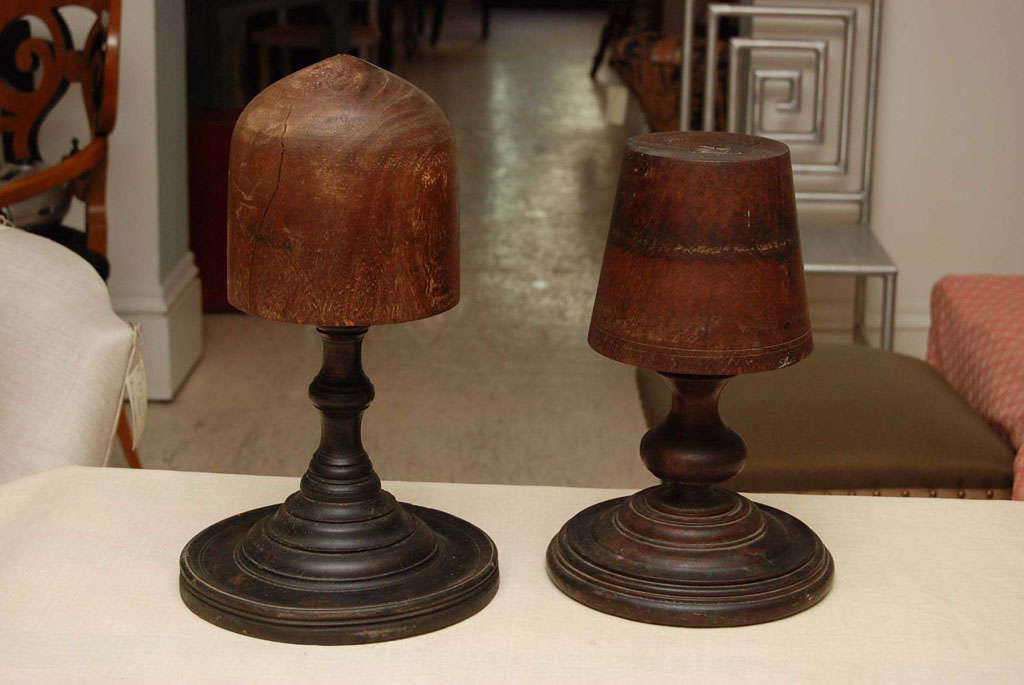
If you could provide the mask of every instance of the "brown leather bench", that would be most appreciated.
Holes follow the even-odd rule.
[[[806,360],[785,369],[736,377],[727,384],[721,396],[721,414],[726,424],[742,436],[750,454],[743,471],[725,484],[740,491],[984,498],[1010,499],[1014,452],[928,363],[908,356],[856,345],[820,344]],[[671,395],[666,382],[655,373],[641,368],[636,375],[647,425],[659,422],[670,407]]]

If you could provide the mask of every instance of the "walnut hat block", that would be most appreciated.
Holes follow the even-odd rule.
[[[645,434],[639,447],[643,463],[662,483],[632,495],[596,504],[571,518],[549,544],[547,561],[550,578],[566,595],[600,611],[644,622],[693,627],[744,625],[786,617],[812,606],[828,594],[834,573],[832,558],[815,533],[798,519],[715,485],[740,472],[747,454],[743,439],[724,425],[718,413],[718,396],[731,375],[771,370],[795,363],[811,352],[812,343],[797,225],[790,155],[785,144],[762,138],[730,133],[674,132],[640,135],[627,143],[588,339],[595,351],[618,361],[659,371],[673,387],[673,405],[665,419]]]
[[[193,538],[181,553],[179,586],[183,602],[200,617],[222,628],[265,639],[308,644],[352,644],[401,638],[441,628],[471,616],[491,601],[498,587],[497,550],[488,536],[474,525],[443,512],[396,501],[382,486],[361,441],[361,416],[374,398],[374,388],[362,370],[361,345],[369,326],[429,317],[453,307],[459,299],[458,236],[453,137],[444,115],[429,97],[404,80],[358,59],[344,55],[331,58],[286,77],[260,93],[245,109],[233,133],[229,173],[229,300],[242,310],[272,320],[316,325],[323,341],[323,364],[308,391],[322,418],[321,440],[297,491],[280,504],[242,513],[208,527]]]
[[[351,56],[335,56],[283,79],[258,94],[241,114],[232,136],[228,201],[228,298],[237,309],[269,319],[322,326],[361,326],[402,322],[433,316],[455,306],[459,298],[458,220],[454,138],[444,113],[425,93],[395,75]]]
[[[588,339],[593,349],[617,361],[661,371],[692,374],[732,374],[769,370],[797,362],[811,352],[812,346],[789,151],[784,144],[772,140],[736,134],[671,132],[638,136],[627,143]]]

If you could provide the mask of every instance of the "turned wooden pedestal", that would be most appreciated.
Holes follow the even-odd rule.
[[[773,620],[802,611],[821,600],[831,588],[833,560],[814,532],[796,518],[776,509],[759,505],[732,491],[713,486],[739,472],[747,451],[741,438],[722,423],[718,411],[718,397],[728,377],[664,374],[674,385],[673,407],[664,421],[650,430],[641,441],[641,454],[647,468],[664,483],[641,491],[629,497],[611,500],[589,507],[570,519],[552,541],[547,552],[548,573],[556,585],[569,596],[600,611],[650,623],[699,627],[743,625]]]
[[[361,343],[366,327],[318,328],[323,338],[324,364],[309,388],[313,403],[322,413],[322,439],[298,490],[281,505],[257,509],[223,520],[196,535],[181,553],[180,595],[193,612],[220,627],[261,638],[287,642],[329,644],[373,642],[409,636],[448,626],[478,611],[490,601],[498,587],[497,550],[488,536],[472,524],[437,510],[400,503],[382,487],[360,440],[361,416],[375,393],[361,366]]]

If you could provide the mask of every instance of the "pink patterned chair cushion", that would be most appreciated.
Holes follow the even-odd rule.
[[[933,288],[931,299],[931,325],[927,359],[990,425],[1010,442],[1015,450],[1013,498],[1024,500],[1024,276],[969,275],[943,277]]]

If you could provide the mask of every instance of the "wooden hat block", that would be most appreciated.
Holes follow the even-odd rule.
[[[181,554],[180,594],[192,612],[223,628],[270,640],[316,644],[366,643],[404,637],[441,628],[473,615],[490,601],[498,586],[497,552],[492,540],[477,527],[443,512],[398,502],[382,486],[360,441],[360,422],[375,393],[361,366],[361,341],[369,325],[402,322],[431,316],[452,308],[459,300],[458,222],[453,138],[446,117],[428,96],[402,79],[354,57],[336,56],[286,77],[260,93],[242,113],[233,134],[230,157],[228,224],[229,301],[241,310],[272,320],[316,325],[323,340],[323,364],[308,393],[322,416],[322,438],[298,490],[283,503],[239,514],[207,528],[190,541]]]
[[[673,406],[665,420],[645,434],[639,449],[645,465],[663,484],[588,508],[567,522],[548,547],[548,575],[568,596],[601,611],[649,623],[700,627],[754,624],[794,614],[820,601],[831,587],[833,559],[813,531],[793,517],[714,485],[740,472],[747,452],[743,440],[720,421],[717,399],[727,379],[734,374],[767,371],[797,362],[812,351],[789,149],[779,142],[739,134],[674,132],[642,135],[628,141],[589,333],[591,347],[612,359],[660,371],[674,387]]]

